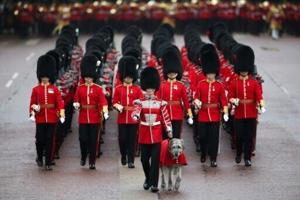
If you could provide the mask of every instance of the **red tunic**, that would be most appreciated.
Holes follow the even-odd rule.
[[[263,98],[262,97],[262,91],[258,81],[252,78],[248,78],[243,80],[239,78],[236,78],[230,83],[228,97],[229,99],[233,98],[237,98],[240,100],[239,104],[236,108],[235,111],[235,115],[234,115],[236,119],[255,118],[257,118],[257,106]]]
[[[190,108],[188,100],[187,91],[184,84],[182,82],[178,81],[172,82],[168,81],[164,81],[162,84],[160,89],[157,94],[159,99],[160,98],[163,100],[168,102],[168,106],[167,106],[170,116],[171,120],[183,120],[184,116],[184,108],[186,112],[189,108]]]
[[[134,108],[133,101],[137,99],[142,99],[143,95],[142,91],[139,86],[135,85],[126,86],[122,84],[123,85],[120,85],[115,88],[114,95],[112,101],[112,105],[114,105],[117,103],[123,106],[123,112],[118,114],[117,123],[120,124],[134,124],[138,123],[138,122],[132,119],[132,115],[133,109]]]
[[[89,86],[85,84],[80,84],[77,88],[74,98],[74,102],[78,103],[80,104],[79,121],[80,124],[95,124],[100,123],[103,106],[107,106],[107,102],[102,90],[101,86],[97,85],[98,84],[93,84]]]
[[[202,102],[202,105],[199,111],[198,116],[198,121],[201,122],[216,122],[220,121],[220,108],[222,108],[228,104],[223,84],[217,81],[216,81],[209,83],[208,81],[204,80],[199,83],[198,88],[197,88],[195,97]]]
[[[161,144],[160,162],[160,165],[163,166],[170,166],[178,164],[181,165],[187,165],[187,160],[185,154],[183,153],[177,158],[179,159],[174,159],[168,149],[169,144],[169,140],[167,139],[165,140],[163,140]]]
[[[51,84],[49,85],[45,85],[39,84],[39,85],[33,88],[32,91],[29,110],[30,114],[33,110],[31,107],[33,104],[40,105],[40,111],[35,113],[36,123],[55,123],[58,121],[59,111],[64,108],[64,103],[62,99],[61,95],[57,87]]]
[[[171,129],[172,126],[171,123],[167,109],[167,103],[155,97],[151,99],[146,99],[144,96],[144,98],[137,100],[134,102],[135,106],[135,109],[133,115],[141,116],[140,117],[139,134],[139,138],[138,140],[140,144],[149,144],[160,143],[162,140],[162,125],[167,129]]]
[[[204,74],[200,68],[194,64],[191,63],[189,69],[190,67],[189,74],[190,90],[193,100],[195,97],[195,96],[198,85],[201,81],[206,79],[205,75]]]

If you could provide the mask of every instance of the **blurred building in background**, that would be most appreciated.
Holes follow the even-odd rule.
[[[26,37],[32,35],[38,35],[49,36],[58,33],[60,29],[63,25],[71,23],[80,28],[81,32],[91,33],[98,29],[104,25],[108,25],[112,27],[117,31],[122,32],[130,25],[136,25],[142,28],[146,32],[150,33],[155,30],[160,23],[164,20],[172,21],[178,33],[182,33],[186,25],[192,23],[197,24],[202,33],[205,33],[212,22],[221,21],[227,24],[231,32],[237,32],[248,33],[256,35],[263,33],[271,33],[278,36],[284,33],[297,36],[300,36],[300,1],[296,0],[238,0],[234,1],[226,0],[182,0],[160,1],[140,1],[118,0],[112,1],[64,0],[58,1],[52,0],[10,1],[0,0],[0,33],[13,33],[22,37]]]

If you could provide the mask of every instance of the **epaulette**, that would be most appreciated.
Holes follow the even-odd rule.
[[[123,84],[118,84],[120,85],[115,86],[115,89],[121,87],[122,85]]]
[[[101,88],[102,90],[102,86],[98,85],[100,84],[94,83],[94,85]]]

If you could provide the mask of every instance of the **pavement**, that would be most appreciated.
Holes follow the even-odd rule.
[[[77,115],[73,119],[73,132],[68,135],[62,148],[61,159],[57,161],[53,171],[47,172],[37,167],[35,161],[35,125],[28,121],[28,106],[32,87],[37,83],[35,70],[37,58],[55,46],[55,38],[34,38],[23,40],[10,36],[0,36],[0,200],[42,200],[123,199],[141,199],[146,200],[150,199],[227,200],[300,200],[300,90],[298,72],[300,68],[300,39],[286,36],[277,41],[265,36],[258,37],[249,35],[235,35],[235,39],[254,48],[259,73],[264,77],[264,97],[266,101],[267,112],[259,118],[256,155],[251,168],[246,168],[242,165],[236,165],[234,161],[234,153],[231,149],[228,135],[222,131],[221,135],[220,154],[218,158],[218,169],[210,168],[208,164],[202,164],[193,144],[191,128],[185,125],[183,129],[183,136],[185,141],[188,164],[183,170],[183,180],[179,192],[160,192],[156,194],[143,190],[142,185],[144,180],[143,173],[139,158],[136,158],[136,169],[131,169],[121,166],[117,140],[116,112],[112,112],[107,125],[107,130],[104,137],[103,156],[96,162],[97,171],[91,171],[79,165],[80,154],[79,149]],[[143,46],[150,48],[151,35],[145,35],[143,39]],[[175,41],[180,48],[183,44],[183,36],[176,36]],[[123,36],[117,34],[115,39],[118,50]],[[89,36],[80,36],[80,43],[84,44]],[[202,38],[207,41],[207,37]]]

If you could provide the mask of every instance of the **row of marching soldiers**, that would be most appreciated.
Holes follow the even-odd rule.
[[[117,119],[119,142],[122,165],[126,165],[130,168],[135,168],[134,159],[136,150],[140,149],[142,164],[145,176],[144,189],[149,189],[153,192],[157,192],[161,145],[162,139],[175,138],[182,138],[182,128],[185,117],[194,130],[194,139],[198,150],[201,154],[200,159],[203,164],[209,155],[211,167],[217,167],[217,158],[219,146],[219,132],[221,123],[231,132],[233,145],[236,149],[236,162],[240,163],[243,154],[245,166],[251,166],[251,158],[255,141],[256,129],[258,114],[265,111],[262,94],[261,77],[255,73],[254,53],[250,46],[239,43],[232,37],[224,24],[218,23],[212,25],[209,32],[209,38],[213,43],[206,43],[201,40],[197,27],[191,25],[186,28],[184,37],[185,45],[181,50],[175,45],[174,36],[174,28],[169,23],[164,23],[154,32],[151,44],[151,53],[147,55],[142,45],[142,33],[138,27],[131,27],[122,42],[122,56],[118,63],[118,69],[115,74],[115,87],[111,90],[106,91],[104,84],[98,81],[99,71],[105,61],[105,50],[113,47],[112,32],[105,30],[94,35],[86,42],[86,53],[81,62],[80,70],[81,78],[77,87],[72,104],[75,109],[79,111],[79,135],[81,154],[81,163],[83,167],[89,154],[89,169],[95,169],[96,156],[99,151],[100,128],[108,118],[108,107],[110,100],[113,108],[119,112]],[[30,107],[31,117],[35,117],[37,122],[37,143],[38,145],[40,131],[52,133],[58,119],[55,111],[59,110],[60,123],[64,122],[64,107],[58,89],[52,84],[50,69],[53,63],[48,55],[39,58],[37,73],[40,83],[33,91]],[[46,169],[51,169],[51,142],[43,145],[46,150]],[[37,148],[38,154],[37,163],[42,166],[42,159],[43,151]],[[52,122],[47,122],[47,114],[51,112],[54,118]],[[184,164],[186,160],[182,159],[177,162]]]
[[[162,140],[170,138],[177,138],[182,139],[182,128],[185,117],[188,124],[193,126],[195,143],[200,154],[200,162],[205,163],[208,155],[211,167],[217,167],[217,157],[219,149],[219,134],[221,123],[232,136],[232,147],[236,148],[236,155],[235,162],[240,163],[243,155],[245,166],[252,166],[251,159],[254,151],[258,113],[265,112],[264,102],[262,94],[262,78],[257,74],[254,63],[255,59],[254,53],[251,47],[237,42],[231,35],[224,23],[217,23],[211,26],[209,33],[209,38],[213,43],[206,43],[201,40],[198,27],[190,25],[186,28],[184,37],[185,45],[180,51],[174,41],[174,29],[171,24],[166,23],[161,25],[154,33],[151,43],[151,52],[148,56],[146,65],[140,69],[142,52],[140,31],[136,30],[134,34],[125,37],[122,43],[123,55],[118,64],[117,82],[114,93],[112,105],[119,112],[117,121],[118,125],[121,160],[122,165],[128,164],[128,168],[134,168],[134,154],[136,147],[136,138],[138,133],[138,142],[141,153],[141,160],[145,176],[144,189],[149,189],[153,192],[157,192],[159,166],[163,161],[160,153],[163,147]],[[184,156],[177,164],[187,164]]]
[[[78,43],[79,30],[68,24],[62,28],[60,35],[56,41],[55,48],[40,56],[37,63],[37,71],[38,85],[32,89],[29,111],[30,115],[30,120],[36,122],[36,147],[37,155],[36,162],[39,167],[45,166],[45,170],[52,170],[52,166],[55,165],[54,159],[60,159],[59,152],[64,140],[68,133],[72,132],[72,121],[74,110],[80,107],[79,122],[79,137],[82,156],[81,165],[85,165],[85,161],[89,153],[89,163],[91,169],[95,169],[95,164],[96,156],[101,157],[100,144],[103,143],[101,135],[104,131],[103,125],[108,117],[108,107],[107,100],[110,99],[112,85],[113,69],[116,62],[116,54],[113,44],[113,31],[110,27],[105,27],[101,29],[88,40],[86,44],[86,51],[84,55],[82,47]],[[90,105],[100,102],[100,106],[96,108]],[[104,111],[99,114],[100,109]],[[98,84],[93,84],[94,80]],[[103,87],[98,86],[100,83]]]

